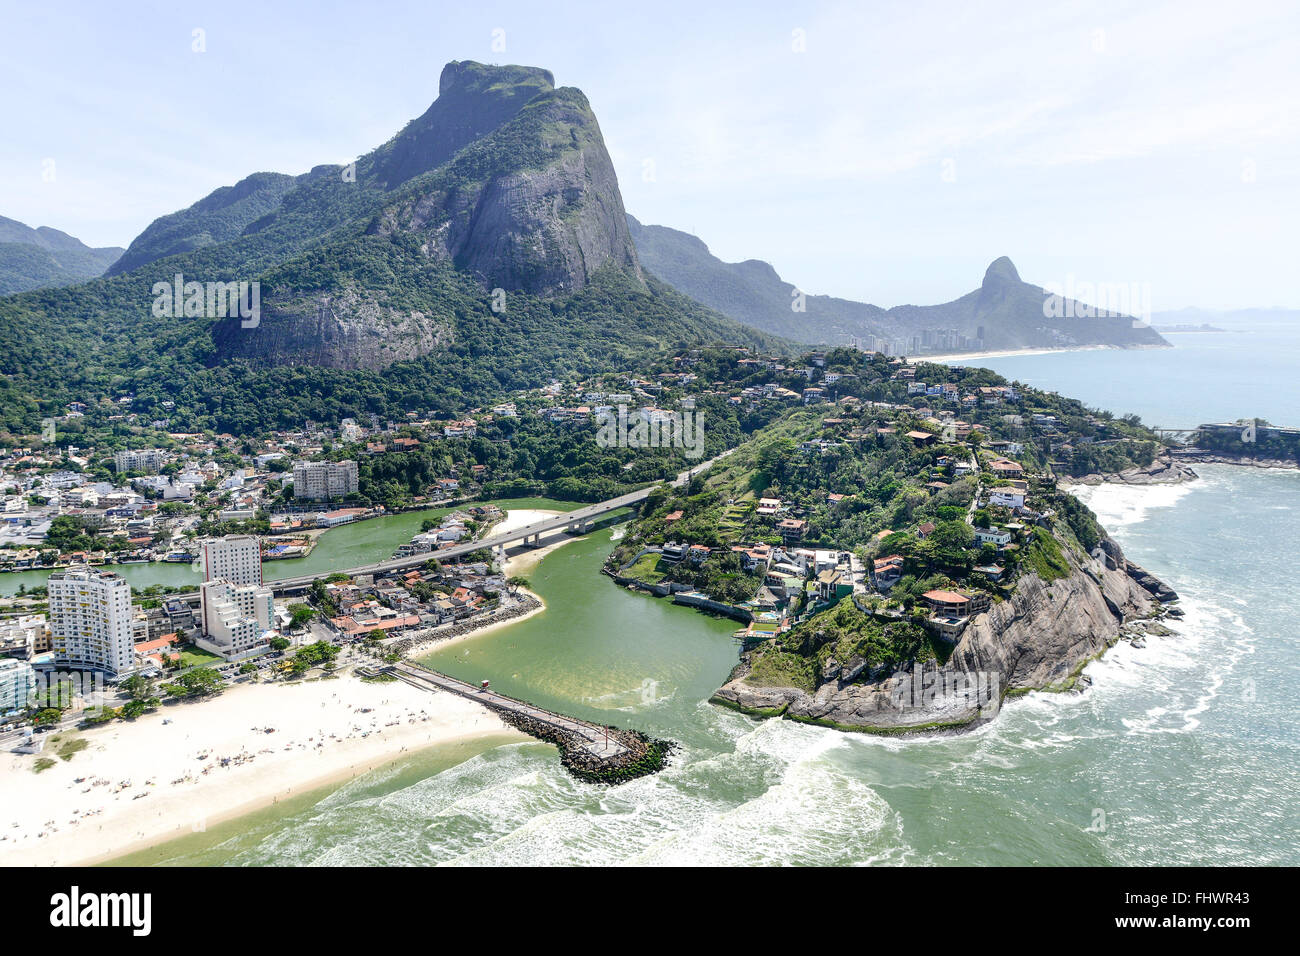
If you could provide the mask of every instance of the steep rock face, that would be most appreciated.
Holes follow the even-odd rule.
[[[385,143],[348,166],[321,165],[298,177],[272,173],[256,173],[232,186],[222,187],[188,208],[158,218],[137,237],[109,274],[128,272],[161,258],[220,247],[220,253],[191,263],[191,267],[216,275],[254,275],[328,236],[351,220],[369,216],[406,183],[448,163],[457,153],[511,121],[532,99],[555,88],[549,71],[525,66],[492,66],[466,61],[448,63],[441,73],[438,97],[427,110]]]
[[[448,261],[476,278],[483,286],[550,296],[571,294],[585,287],[596,270],[611,264],[642,279],[614,169],[585,96],[575,89],[564,88],[537,96],[512,122],[462,153],[429,183],[417,179],[412,194],[386,208],[373,222],[369,231],[382,235],[418,233],[427,256]]]
[[[612,164],[591,108],[580,90],[554,87],[550,72],[526,67],[491,67],[473,63],[452,63],[443,71],[441,96],[426,114],[357,165],[357,184],[396,183],[372,213],[348,227],[338,240],[263,276],[264,307],[260,327],[251,331],[232,321],[217,322],[212,331],[218,355],[264,366],[289,364],[375,370],[423,356],[450,343],[458,320],[450,313],[433,325],[427,314],[438,308],[438,291],[425,287],[427,274],[457,270],[484,290],[499,288],[553,298],[582,292],[598,269],[612,265],[645,289]],[[286,198],[276,216],[295,209],[305,189]],[[387,308],[407,292],[417,297],[413,308]],[[340,189],[336,176],[328,176],[332,190]]]
[[[1161,453],[1148,467],[1137,466],[1115,473],[1100,474],[1096,473],[1070,479],[1071,484],[1094,485],[1105,483],[1119,483],[1136,485],[1175,484],[1197,479],[1197,473],[1184,462],[1175,460],[1167,453]]]
[[[529,102],[540,94],[554,90],[554,77],[549,70],[522,66],[490,66],[470,61],[453,61],[445,66],[440,77],[438,97],[426,112],[411,122],[389,142],[375,150],[360,166],[359,172],[376,180],[384,189],[392,189],[412,178],[446,163],[461,149],[510,121]]]
[[[791,718],[855,729],[891,732],[971,726],[996,714],[1002,694],[1035,689],[1066,689],[1084,663],[1105,651],[1128,619],[1149,615],[1158,600],[1177,600],[1173,591],[1144,570],[1126,561],[1115,542],[1107,540],[1094,555],[1080,559],[1070,556],[1072,574],[1046,583],[1036,575],[1021,579],[1011,598],[973,619],[963,631],[946,664],[926,671],[902,672],[860,682],[854,681],[859,669],[834,669],[812,694],[793,687],[758,687],[747,684],[748,661],[742,663],[715,696],[715,700],[755,714],[783,713]]]
[[[213,338],[224,355],[260,364],[305,365],[339,369],[381,370],[397,362],[410,361],[453,343],[454,328],[419,311],[390,307],[374,292],[349,288],[337,293],[321,293],[288,300],[263,303],[258,326],[244,329],[239,319],[222,320],[213,327]]]

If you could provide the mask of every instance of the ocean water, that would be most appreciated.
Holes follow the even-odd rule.
[[[894,740],[743,717],[704,702],[736,660],[729,625],[619,588],[595,574],[610,545],[608,529],[557,550],[531,576],[552,609],[519,625],[433,655],[430,663],[472,679],[489,673],[507,692],[680,740],[684,747],[664,773],[607,790],[576,783],[561,770],[553,748],[540,744],[480,745],[420,755],[301,804],[216,828],[131,858],[129,862],[346,865],[383,864],[1290,864],[1299,863],[1300,730],[1292,700],[1300,675],[1295,599],[1288,574],[1300,557],[1300,473],[1207,466],[1201,481],[1174,488],[1098,487],[1082,492],[1132,558],[1165,578],[1181,593],[1186,616],[1171,636],[1148,639],[1145,649],[1122,643],[1086,670],[1093,683],[1082,694],[1030,694],[1007,705],[996,722],[964,737]]]
[[[1162,333],[1174,348],[1127,351],[1091,350],[993,357],[969,363],[988,367],[1013,380],[1082,400],[1087,405],[1120,414],[1137,413],[1147,425],[1170,428],[1193,428],[1199,424],[1257,417],[1279,425],[1300,425],[1300,331],[1291,319],[1254,319],[1222,320],[1224,333]],[[947,364],[967,364],[956,358]]]

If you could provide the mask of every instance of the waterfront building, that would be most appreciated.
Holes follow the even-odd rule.
[[[0,659],[0,716],[26,708],[37,684],[34,670],[28,662],[10,658]]]
[[[203,621],[203,636],[196,641],[200,646],[229,660],[237,659],[265,649],[267,633],[274,630],[275,622],[273,595],[271,588],[257,584],[238,584],[226,581],[210,581],[200,586]]]
[[[51,574],[47,582],[49,606],[48,610],[51,644],[57,664],[66,666],[99,670],[111,676],[124,675],[134,669],[133,633],[133,611],[130,586],[120,575],[83,566]]]
[[[252,535],[228,535],[220,538],[211,538],[203,540],[200,550],[205,582],[222,580],[241,585],[263,583],[259,539]]]

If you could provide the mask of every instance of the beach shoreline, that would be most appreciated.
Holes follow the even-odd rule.
[[[51,734],[43,754],[3,754],[0,763],[0,865],[82,865],[107,861],[263,808],[290,796],[344,781],[430,747],[494,736],[524,739],[485,707],[456,695],[432,694],[401,682],[365,682],[349,675],[331,679],[237,685],[210,700],[168,705],[131,723],[117,722],[92,729]],[[59,760],[59,749],[71,741],[85,742],[83,749]],[[41,758],[55,762],[38,774],[34,769]]]
[[[1174,346],[1158,345],[1140,345],[1130,346],[1108,345],[1081,345],[1077,346],[1063,346],[1058,349],[998,349],[989,351],[969,352],[946,352],[934,355],[907,355],[907,365],[917,365],[924,362],[942,364],[952,362],[969,365],[982,359],[1000,359],[1015,355],[1055,355],[1060,352],[1133,351],[1142,351],[1146,349],[1173,349]]]
[[[984,359],[994,358],[1051,354],[1070,352],[1105,351],[1127,350],[1118,346],[1102,345],[1051,348],[1047,347],[1039,347],[971,352],[962,352],[908,356],[906,360],[908,364],[960,362],[964,364]]]

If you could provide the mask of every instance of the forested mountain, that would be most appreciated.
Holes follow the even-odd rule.
[[[134,240],[126,251],[108,271],[109,275],[123,274],[149,262],[238,238],[250,224],[277,207],[288,193],[296,187],[299,179],[283,174],[262,172],[252,174],[233,186],[221,187],[190,207],[158,218]]]
[[[712,255],[706,245],[695,236],[666,227],[644,225],[628,217],[641,262],[650,271],[691,297],[745,324],[804,343],[843,344],[855,340],[869,349],[888,347],[894,354],[991,349],[1109,345],[1121,347],[1161,346],[1168,344],[1155,330],[1134,323],[1132,316],[1093,313],[1088,304],[1062,297],[1051,302],[1046,290],[1022,281],[1010,259],[1003,257],[990,264],[980,288],[952,302],[929,306],[904,305],[889,309],[830,296],[803,295],[801,312],[794,308],[799,289],[779,276],[772,266],[758,259],[729,264]]]
[[[22,432],[73,399],[92,405],[131,397],[133,410],[182,424],[240,431],[369,413],[455,412],[472,403],[568,374],[628,365],[635,357],[687,344],[729,342],[772,347],[779,342],[716,313],[642,273],[616,180],[595,116],[580,90],[555,87],[549,71],[453,62],[443,70],[438,101],[394,138],[349,166],[319,166],[299,177],[258,173],[152,225],[133,243],[118,274],[72,288],[33,292],[0,300],[0,426]],[[206,303],[201,316],[159,315],[154,303],[179,273],[188,282],[258,282],[260,311],[257,320],[216,316]]]
[[[103,274],[124,251],[119,247],[92,248],[62,231],[45,226],[34,229],[20,222],[0,216],[0,296],[45,287],[74,284]]]

